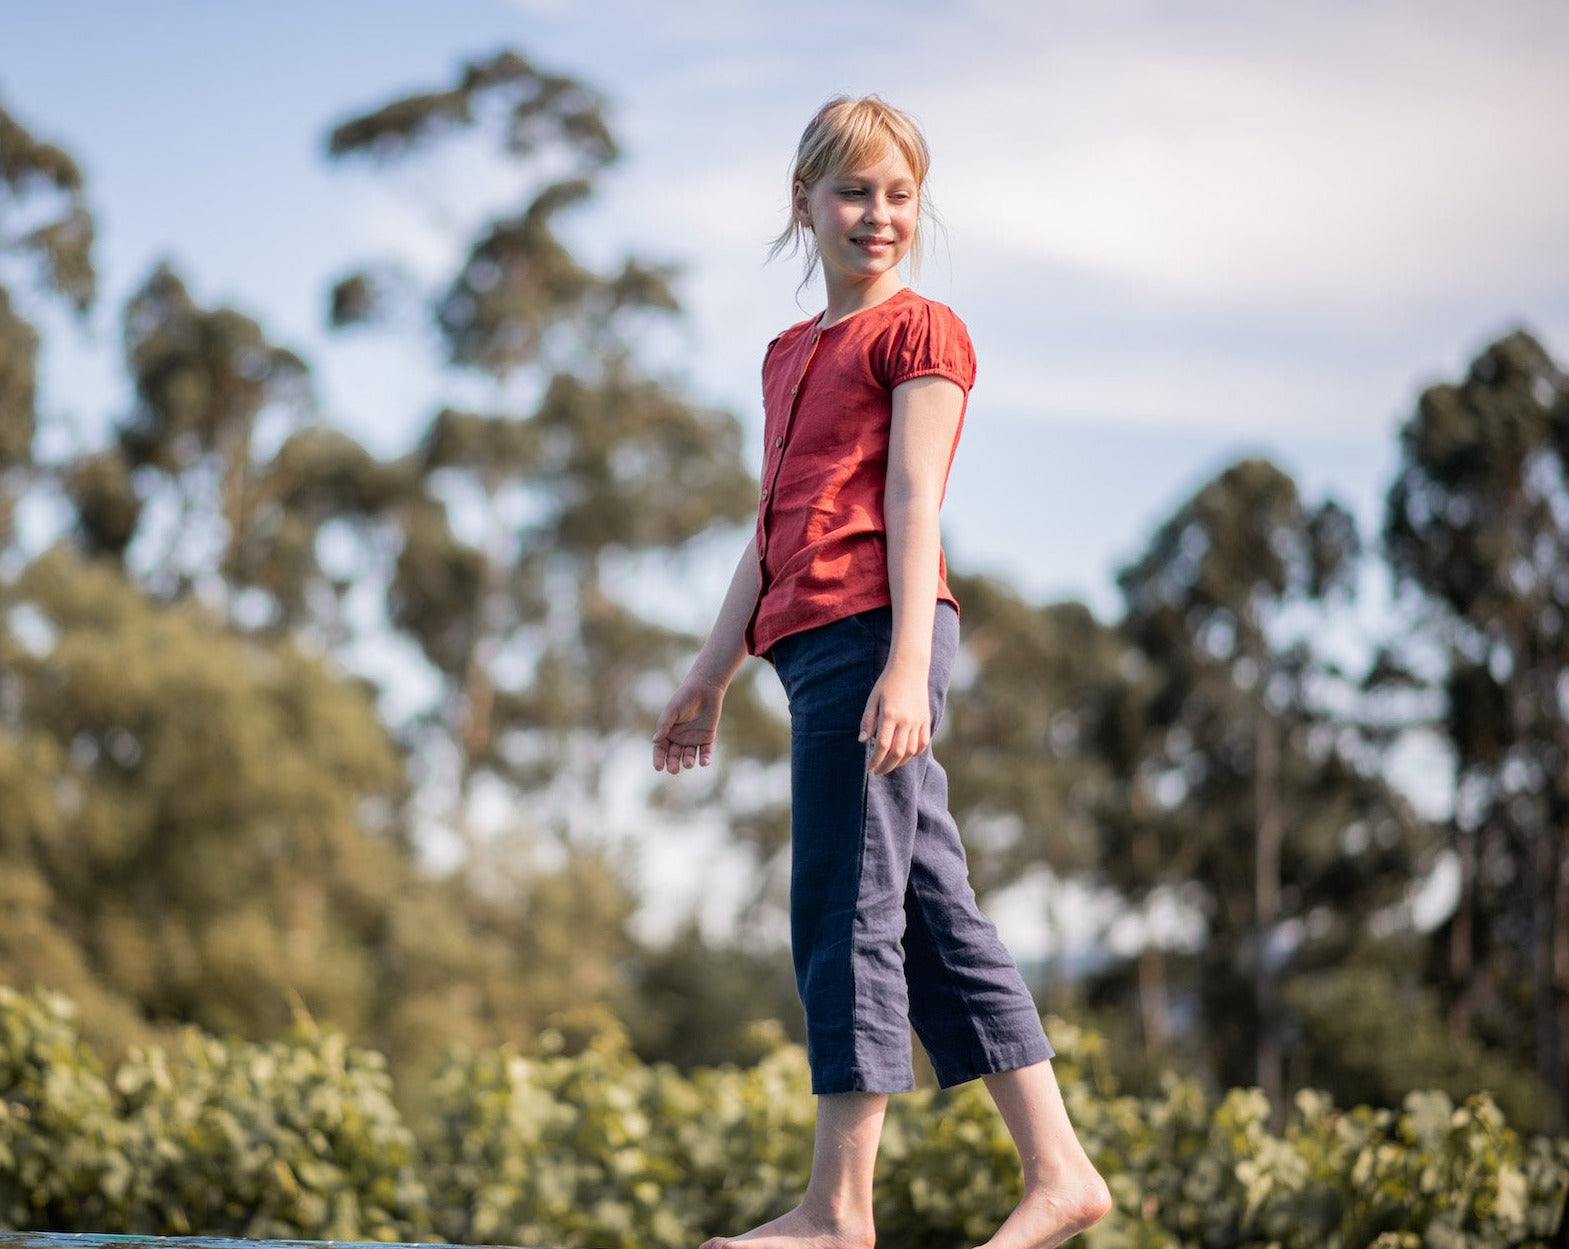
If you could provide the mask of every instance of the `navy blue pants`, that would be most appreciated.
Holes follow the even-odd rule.
[[[869,693],[889,657],[892,609],[883,607],[786,637],[769,654],[788,694],[792,731],[792,950],[798,989],[804,1006],[814,1093],[899,1092],[913,1088],[909,1029],[913,1026],[943,1087],[1044,1060],[1053,1054],[1019,970],[976,903],[956,825],[947,808],[947,778],[929,749],[884,777],[866,773],[867,745],[857,739]],[[938,603],[929,687],[933,728],[939,723],[958,642],[958,616],[950,604]]]

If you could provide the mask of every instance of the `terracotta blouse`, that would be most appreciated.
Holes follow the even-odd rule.
[[[762,581],[759,599],[745,634],[749,653],[765,656],[779,638],[891,602],[883,505],[894,387],[929,374],[951,379],[968,394],[975,377],[975,356],[965,325],[950,308],[904,288],[886,301],[820,330],[820,316],[794,325],[768,343],[763,366],[765,450],[756,533]],[[946,582],[946,558],[939,549],[938,598],[956,604]]]

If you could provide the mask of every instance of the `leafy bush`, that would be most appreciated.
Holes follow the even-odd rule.
[[[113,1214],[127,1198],[134,1170],[125,1150],[126,1131],[96,1056],[79,1040],[70,1001],[57,995],[39,994],[27,999],[0,985],[0,1226],[48,1229],[79,1220],[84,1224],[113,1223]]]
[[[127,1220],[138,1229],[273,1238],[415,1240],[429,1233],[430,1220],[413,1137],[391,1099],[391,1083],[380,1054],[349,1046],[342,1036],[301,1020],[287,1039],[268,1043],[221,1042],[189,1029],[172,1054],[158,1049],[133,1052],[114,1077],[130,1153],[142,1181]]]
[[[813,1104],[803,1052],[773,1037],[757,1065],[680,1071],[638,1061],[620,1031],[607,1026],[578,1054],[453,1051],[434,1081],[417,1134],[399,1116],[382,1059],[305,1020],[285,1040],[259,1045],[187,1033],[174,1049],[134,1052],[110,1081],[77,1036],[68,1001],[0,989],[0,1227],[350,1239],[431,1239],[647,1249],[693,1245],[714,1231],[739,1231],[790,1206],[804,1186],[810,1163]],[[1110,1084],[1102,1038],[1056,1024],[1059,1078],[1079,1133],[1113,1188],[1115,1211],[1082,1239],[1089,1249],[1548,1249],[1569,1191],[1569,1141],[1520,1137],[1485,1094],[1456,1105],[1444,1092],[1412,1092],[1401,1111],[1335,1108],[1322,1094],[1301,1093],[1283,1133],[1268,1130],[1269,1108],[1257,1090],[1234,1090],[1215,1105],[1196,1083],[1169,1077],[1155,1097],[1118,1096]],[[999,1118],[978,1082],[944,1093],[927,1089],[892,1100],[879,1164],[878,1223],[882,1241],[906,1249],[950,1249],[986,1238],[1019,1197],[1018,1165]]]
[[[188,1029],[174,1051],[134,1049],[109,1085],[95,1056],[78,1040],[72,1004],[55,994],[23,996],[0,986],[0,1226],[47,1230],[413,1240],[429,1233],[430,1220],[413,1138],[391,1101],[391,1083],[380,1055],[348,1046],[341,1036],[301,1021],[287,1039],[263,1044],[214,1040]]]

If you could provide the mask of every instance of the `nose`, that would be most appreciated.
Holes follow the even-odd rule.
[[[885,197],[880,194],[874,194],[867,197],[864,217],[868,223],[882,223],[887,221],[890,215],[888,203]]]

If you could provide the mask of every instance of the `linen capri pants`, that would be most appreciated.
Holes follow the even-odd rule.
[[[1035,1005],[1013,960],[976,904],[956,823],[948,810],[946,774],[928,749],[884,777],[866,773],[869,745],[858,740],[860,722],[871,690],[888,659],[892,633],[891,608],[881,607],[785,637],[769,653],[787,692],[791,720],[792,816],[791,937],[797,986],[805,1011],[813,1093],[900,1092],[914,1088],[909,1028],[913,1027],[943,1088],[1052,1057]],[[940,721],[958,642],[958,616],[951,604],[939,602],[935,620],[929,693],[934,731]]]

